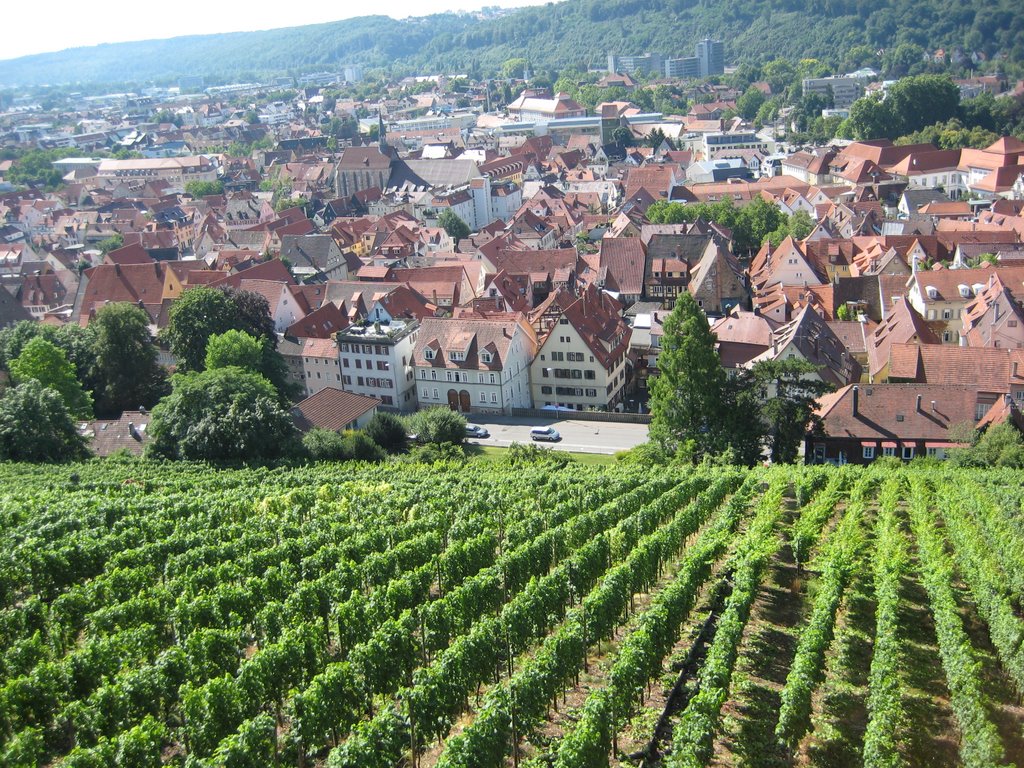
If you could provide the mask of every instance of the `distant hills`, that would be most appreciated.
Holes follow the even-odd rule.
[[[0,84],[80,83],[167,80],[194,74],[220,80],[240,80],[334,68],[350,63],[393,68],[403,72],[454,71],[483,75],[496,73],[506,59],[526,57],[534,69],[602,66],[609,52],[628,54],[653,50],[669,55],[692,55],[694,43],[706,33],[725,42],[727,63],[767,60],[779,57],[836,60],[856,44],[886,49],[901,42],[913,42],[929,50],[962,48],[992,56],[1002,52],[1015,62],[1024,62],[1024,18],[1016,0],[567,0],[557,3],[520,9],[493,19],[454,13],[402,20],[371,16],[329,23],[256,32],[189,36],[166,40],[102,45],[0,61]]]

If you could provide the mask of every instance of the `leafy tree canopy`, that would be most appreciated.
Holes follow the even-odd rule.
[[[446,209],[438,216],[438,223],[453,240],[457,242],[468,237],[470,233],[470,228],[455,212],[450,209]]]
[[[60,462],[77,460],[87,457],[86,440],[78,432],[74,421],[60,394],[44,386],[34,378],[6,391],[0,401],[0,459],[11,461],[44,462]]]
[[[63,350],[50,341],[41,337],[36,337],[26,344],[17,358],[11,362],[10,368],[13,379],[18,385],[33,380],[38,381],[42,386],[58,393],[72,415],[83,419],[90,418],[92,414],[92,398],[84,389],[76,376],[75,368],[68,360]]]
[[[177,374],[172,378],[173,391],[154,408],[150,429],[153,440],[148,450],[152,455],[175,459],[259,462],[278,459],[294,446],[295,431],[291,416],[280,404],[274,386],[263,376],[234,366],[207,371]]]

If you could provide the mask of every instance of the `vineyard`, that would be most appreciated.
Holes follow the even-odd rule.
[[[679,469],[483,462],[445,468],[406,464],[214,471],[205,466],[117,461],[58,467],[0,466],[0,765],[381,768],[801,766],[1024,766],[1024,487],[1015,473],[888,468]]]

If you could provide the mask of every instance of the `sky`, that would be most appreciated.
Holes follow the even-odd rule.
[[[548,0],[389,0],[379,5],[348,0],[340,3],[320,3],[276,4],[259,2],[248,4],[225,0],[179,0],[150,15],[145,6],[120,6],[76,0],[52,0],[46,3],[8,3],[2,14],[3,44],[0,48],[0,59],[10,59],[26,55],[106,43],[295,26],[325,22],[371,14],[384,14],[397,18],[426,15],[447,11],[476,10],[482,7],[513,7],[544,4]],[[263,12],[264,8],[288,9],[282,12]]]

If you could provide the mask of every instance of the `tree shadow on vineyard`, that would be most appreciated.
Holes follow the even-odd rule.
[[[903,599],[900,609],[900,626],[907,640],[903,645],[903,672],[907,694],[903,702],[908,720],[904,756],[908,762],[940,768],[959,765],[956,727],[949,705],[949,693],[939,655],[933,620],[928,604],[927,594],[918,581],[905,576],[901,585]]]
[[[875,602],[868,568],[866,564],[847,588],[842,611],[837,623],[836,636],[829,651],[826,678],[820,689],[820,714],[814,718],[814,731],[808,745],[810,764],[824,768],[860,768],[863,764],[863,740],[868,718],[867,707],[868,681],[875,628]]]

